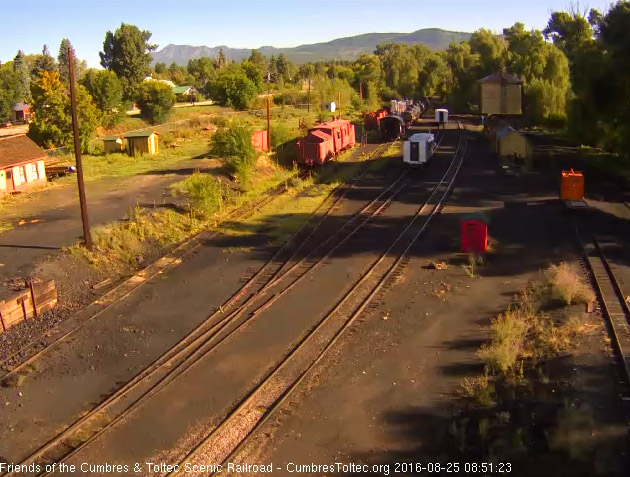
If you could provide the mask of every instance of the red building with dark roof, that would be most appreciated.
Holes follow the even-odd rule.
[[[47,157],[45,151],[25,135],[18,135],[0,138],[0,196],[11,193],[23,191],[33,186],[45,184],[47,180],[45,172],[45,161]]]

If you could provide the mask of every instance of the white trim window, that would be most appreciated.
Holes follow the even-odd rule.
[[[37,180],[39,179],[38,172],[38,167],[37,163],[32,163],[31,165],[30,163],[32,174],[32,178],[33,180]]]

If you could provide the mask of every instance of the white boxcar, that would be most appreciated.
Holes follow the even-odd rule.
[[[403,158],[405,163],[412,165],[419,165],[426,164],[433,154],[435,147],[435,138],[433,134],[429,133],[416,133],[403,143]]]
[[[448,114],[449,114],[447,109],[436,109],[435,112],[435,121],[439,123],[440,124],[444,124],[448,123]]]

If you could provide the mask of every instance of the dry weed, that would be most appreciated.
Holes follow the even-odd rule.
[[[567,305],[582,303],[588,303],[596,299],[590,286],[584,283],[577,269],[574,265],[563,262],[559,264],[550,266],[545,273],[550,290],[550,295],[552,299],[560,301]]]

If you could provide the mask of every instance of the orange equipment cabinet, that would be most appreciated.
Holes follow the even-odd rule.
[[[584,191],[584,178],[582,172],[576,172],[572,169],[569,171],[562,171],[561,176],[561,200],[568,201],[583,201],[585,196]]]
[[[486,222],[479,218],[467,218],[462,220],[461,221],[461,247],[463,253],[486,253],[488,248],[488,226]]]

